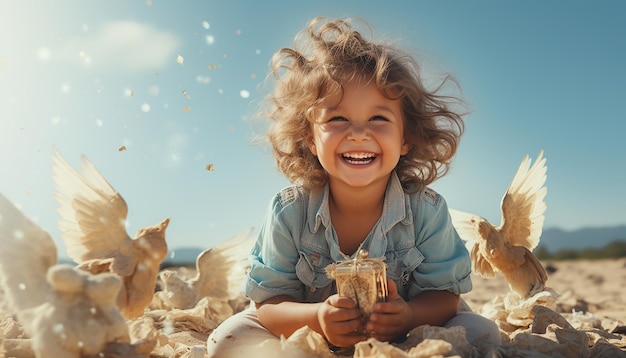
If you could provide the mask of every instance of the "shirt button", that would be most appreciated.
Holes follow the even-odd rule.
[[[310,292],[315,292],[316,290],[316,288],[315,287],[311,287],[309,288]]]

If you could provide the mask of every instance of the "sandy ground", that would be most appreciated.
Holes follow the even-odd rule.
[[[548,273],[547,286],[559,294],[558,307],[560,311],[569,313],[572,309],[595,315],[601,318],[606,317],[614,319],[626,324],[626,258],[617,260],[602,260],[588,261],[584,260],[566,261],[542,262]],[[479,312],[485,303],[489,302],[497,295],[504,295],[508,290],[508,286],[502,275],[498,275],[495,279],[485,279],[473,273],[473,290],[463,297],[474,311]]]
[[[581,356],[589,357],[620,356],[626,357],[626,258],[618,260],[542,262],[549,272],[547,286],[557,294],[555,311],[567,317],[576,312],[602,321],[602,327],[596,327],[594,332],[587,331],[587,335],[600,337],[607,334],[610,351],[591,350],[593,346],[589,347],[591,354]],[[164,317],[172,312],[153,310],[146,312],[145,317],[150,324],[141,326],[139,320],[134,322],[141,337],[149,337],[150,344],[157,344],[151,354],[135,355],[119,355],[115,357],[192,357],[192,347],[203,346],[213,326],[209,321],[195,320],[186,312],[179,317],[169,316],[176,329],[172,330],[172,326],[163,325]],[[509,291],[508,285],[500,274],[495,279],[486,279],[474,274],[472,291],[462,297],[475,312],[481,313],[484,307],[490,307],[493,301],[506,296]],[[17,323],[13,321],[9,312],[0,313],[0,356],[34,357],[29,349],[29,342]],[[510,344],[501,356],[535,357],[571,356],[566,350],[558,351],[553,349],[564,349],[564,345],[553,342],[545,343],[544,339],[550,335],[533,333],[549,354],[541,355],[533,351],[535,342]],[[19,353],[14,355],[3,353],[3,349]],[[583,328],[575,328],[573,333],[584,332]],[[366,357],[381,357],[389,355],[369,355]],[[2,297],[0,292],[0,308],[2,308]],[[576,347],[568,347],[570,353]],[[511,343],[515,335],[511,332]],[[593,345],[600,346],[595,339]],[[441,356],[452,356],[455,354],[444,354]],[[606,321],[611,324],[605,327]],[[196,313],[202,310],[194,309]],[[310,357],[319,355],[306,355]]]

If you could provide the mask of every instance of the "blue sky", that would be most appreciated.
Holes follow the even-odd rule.
[[[2,2],[0,11],[0,191],[53,235],[63,255],[51,174],[52,146],[56,146],[70,163],[77,166],[80,154],[85,154],[123,196],[129,205],[129,232],[170,217],[167,239],[170,247],[209,247],[251,227],[259,228],[269,199],[288,182],[276,171],[268,149],[251,143],[260,126],[252,123],[271,55],[279,48],[292,45],[294,35],[316,16],[363,18],[373,25],[375,38],[392,39],[420,55],[426,75],[449,71],[456,75],[473,113],[466,118],[466,132],[450,173],[432,186],[446,197],[449,206],[478,214],[499,223],[499,202],[524,154],[534,158],[544,148],[548,166],[545,228],[573,229],[626,224],[626,166],[624,98],[626,94],[626,3],[620,1],[572,2],[430,1],[239,1],[56,1],[32,0],[25,2]]]

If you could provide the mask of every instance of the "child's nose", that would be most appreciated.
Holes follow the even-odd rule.
[[[351,123],[351,124],[348,135],[348,139],[356,141],[365,140],[369,139],[370,137],[369,128],[368,130],[367,124],[357,123]]]

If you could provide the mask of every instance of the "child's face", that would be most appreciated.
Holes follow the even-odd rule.
[[[351,81],[343,85],[343,98],[337,93],[329,97],[322,105],[319,118],[313,123],[313,137],[309,146],[312,153],[317,157],[329,176],[330,184],[341,182],[353,187],[363,187],[381,180],[387,181],[391,172],[396,166],[400,157],[408,152],[408,147],[403,138],[403,120],[400,100],[390,100],[383,96],[374,83],[363,84],[358,81]]]

